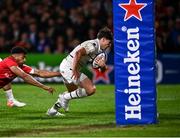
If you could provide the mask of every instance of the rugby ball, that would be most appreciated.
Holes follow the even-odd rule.
[[[100,60],[104,58],[106,62],[107,58],[106,60],[106,54],[104,53],[100,53],[98,54],[97,54],[95,58],[94,58],[92,63],[92,67],[96,69],[101,67],[97,64],[97,62],[98,58]]]

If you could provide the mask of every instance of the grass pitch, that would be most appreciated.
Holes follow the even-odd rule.
[[[76,137],[80,136],[89,137],[112,137],[127,136],[129,137],[134,136],[138,137],[143,136],[180,136],[180,85],[162,85],[158,86],[158,101],[159,123],[155,125],[131,126],[122,127],[116,126],[115,121],[115,117],[114,112],[115,108],[114,101],[114,85],[101,85],[97,86],[97,93],[90,97],[78,100],[72,100],[70,103],[70,112],[66,113],[66,117],[49,117],[45,114],[48,108],[51,107],[56,100],[59,92],[65,91],[65,87],[62,85],[51,85],[58,90],[53,96],[40,89],[29,85],[13,85],[14,95],[19,100],[27,103],[27,106],[20,108],[8,108],[6,105],[6,100],[5,95],[1,89],[0,92],[0,137],[7,137],[9,136],[14,137],[41,136],[45,137],[49,136],[53,137],[54,136],[61,137],[70,136]]]

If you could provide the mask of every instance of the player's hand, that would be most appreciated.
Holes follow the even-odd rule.
[[[73,70],[72,77],[71,78],[75,80],[76,81],[77,81],[80,75],[78,71],[77,70]]]
[[[96,60],[96,63],[102,68],[106,66],[105,61],[106,63],[105,58],[100,58]]]
[[[47,86],[45,86],[44,89],[45,90],[49,92],[50,94],[54,94],[52,93],[56,90],[54,88]]]

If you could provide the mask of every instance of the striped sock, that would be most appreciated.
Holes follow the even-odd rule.
[[[84,88],[79,88],[74,91],[66,93],[64,93],[64,98],[67,100],[80,98],[88,96]]]

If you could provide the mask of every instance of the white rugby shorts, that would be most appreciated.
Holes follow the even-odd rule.
[[[80,77],[76,80],[73,78],[72,77],[72,72],[73,74],[72,69],[72,64],[73,66],[72,61],[73,60],[69,61],[65,58],[61,63],[59,67],[60,72],[63,78],[64,83],[68,84],[73,83],[76,85],[80,85],[78,84],[83,81],[83,80],[87,78],[87,77],[84,73],[78,72],[80,73]]]

